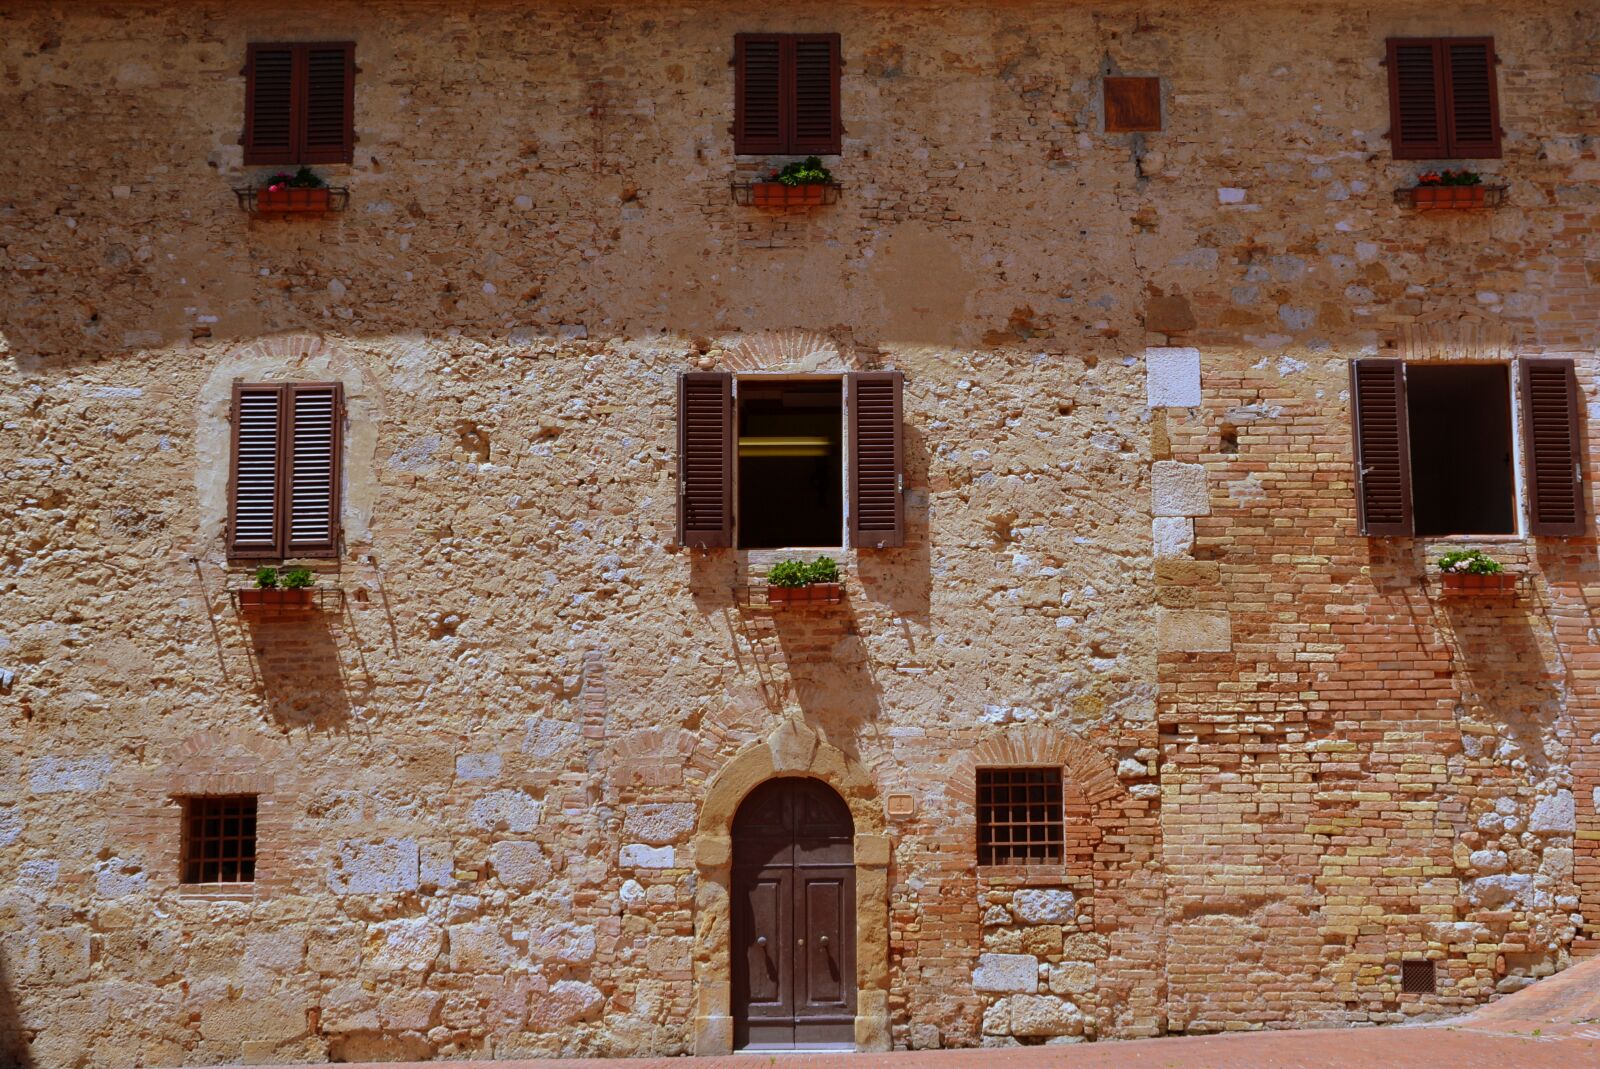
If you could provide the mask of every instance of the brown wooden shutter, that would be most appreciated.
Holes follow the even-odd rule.
[[[244,165],[294,164],[298,146],[297,112],[295,94],[295,48],[290,45],[265,45],[251,44],[247,46],[244,150]]]
[[[853,546],[858,549],[891,548],[904,546],[904,463],[902,437],[902,374],[898,372],[853,372],[846,377],[850,443],[850,525]]]
[[[734,126],[736,154],[772,154],[787,151],[784,120],[783,61],[782,35],[766,34],[737,34],[735,38],[735,113]]]
[[[246,385],[235,382],[233,394],[228,555],[238,558],[277,558],[282,556],[281,521],[283,505],[281,490],[286,451],[284,447],[284,387],[280,385]]]
[[[1387,40],[1387,61],[1390,91],[1391,128],[1390,135],[1393,156],[1397,159],[1430,159],[1447,157],[1444,64],[1441,43],[1436,39],[1410,39],[1392,38]]]
[[[1156,132],[1162,130],[1160,81],[1157,77],[1108,76],[1103,79],[1104,127],[1106,132]]]
[[[789,151],[794,154],[838,154],[841,149],[840,96],[840,39],[838,34],[795,35],[788,41],[792,74],[792,124]]]
[[[1587,534],[1587,512],[1582,475],[1580,426],[1582,397],[1572,359],[1521,359],[1522,426],[1527,474],[1527,491],[1530,534],[1550,536],[1579,536]]]
[[[721,372],[689,372],[682,375],[679,385],[679,545],[698,547],[724,547],[732,545],[733,427],[732,374]]]
[[[1440,42],[1445,71],[1443,82],[1445,99],[1447,155],[1452,159],[1497,158],[1501,156],[1500,127],[1496,87],[1496,62],[1492,38],[1447,38]]]
[[[355,69],[352,43],[309,44],[303,47],[305,73],[303,143],[298,163],[352,163],[354,138],[353,115]]]
[[[1352,361],[1351,385],[1360,526],[1362,534],[1370,536],[1411,536],[1413,529],[1406,399],[1403,364],[1396,360],[1369,359]]]
[[[286,489],[282,499],[286,504],[283,521],[285,556],[318,557],[338,555],[341,469],[342,387],[338,383],[294,384],[286,388],[286,440],[289,444]]]

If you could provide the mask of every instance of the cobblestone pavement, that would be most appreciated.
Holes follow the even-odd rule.
[[[667,1058],[497,1062],[494,1069],[757,1069],[768,1065],[784,1069],[1097,1069],[1393,1069],[1406,1065],[1427,1069],[1600,1069],[1600,960],[1587,962],[1468,1015],[1430,1024],[1374,1028],[1260,1032],[1044,1047],[877,1054],[750,1054],[704,1059]],[[355,1069],[483,1069],[485,1062],[356,1065]]]

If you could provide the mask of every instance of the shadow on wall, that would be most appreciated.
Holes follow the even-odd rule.
[[[342,731],[347,727],[351,714],[347,682],[333,625],[324,614],[318,613],[307,618],[281,622],[255,622],[249,625],[249,644],[253,673],[270,723],[284,730]]]
[[[30,1034],[23,1027],[16,1005],[10,982],[5,952],[0,948],[0,1065],[12,1069],[33,1069],[34,1064],[31,1054]]]
[[[908,420],[902,427],[905,480],[907,485],[905,543],[901,548],[860,551],[857,555],[857,571],[870,601],[891,611],[897,616],[908,618],[925,625],[931,616],[931,532],[928,485],[929,459],[925,434]]]

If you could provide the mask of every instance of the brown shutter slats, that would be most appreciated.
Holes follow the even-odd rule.
[[[1442,44],[1446,70],[1445,85],[1449,123],[1447,131],[1448,155],[1452,158],[1498,158],[1501,154],[1493,41],[1486,39],[1447,39]]]
[[[733,424],[732,375],[724,372],[688,372],[681,376],[679,387],[679,544],[696,547],[723,547],[732,545]]]
[[[1447,155],[1444,133],[1443,92],[1444,83],[1439,43],[1429,39],[1391,39],[1387,42],[1391,105],[1391,138],[1394,157],[1398,159],[1440,158]]]
[[[857,372],[847,375],[850,442],[850,522],[853,546],[859,549],[903,547],[904,543],[902,412],[903,375],[899,372]]]
[[[1582,399],[1573,360],[1541,358],[1521,360],[1521,387],[1530,534],[1550,536],[1579,536],[1587,533],[1587,512],[1582,479],[1580,422]]]
[[[839,37],[831,35],[798,36],[792,40],[793,86],[793,127],[790,151],[796,154],[839,154]]]
[[[302,163],[349,163],[353,157],[353,44],[311,45],[306,47],[306,115]]]
[[[1403,364],[1396,360],[1359,360],[1352,362],[1352,402],[1361,533],[1370,536],[1410,536],[1413,531],[1406,402]]]
[[[735,40],[736,90],[735,95],[735,152],[739,154],[757,154],[778,153],[787,150],[782,113],[782,43],[778,35],[739,34]]]
[[[288,428],[287,441],[291,444],[288,468],[286,531],[286,556],[331,556],[337,553],[339,508],[339,428],[343,393],[337,384],[296,385],[289,388]]]
[[[243,162],[248,165],[293,163],[296,152],[297,143],[294,120],[294,51],[292,46],[253,45],[248,45],[246,68],[246,117]]]
[[[230,556],[245,558],[281,556],[280,527],[281,503],[279,493],[281,460],[283,387],[279,386],[250,387],[235,385],[233,409],[233,453],[230,486]]]

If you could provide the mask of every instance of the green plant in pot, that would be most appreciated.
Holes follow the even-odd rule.
[[[786,560],[775,563],[767,574],[769,604],[779,605],[800,602],[817,602],[836,603],[842,599],[838,563],[827,557],[821,557],[813,561]]]

